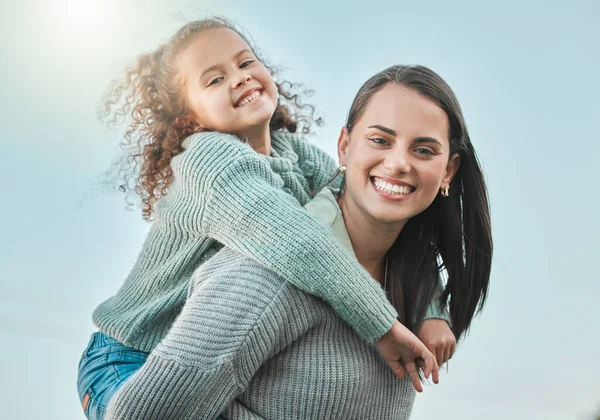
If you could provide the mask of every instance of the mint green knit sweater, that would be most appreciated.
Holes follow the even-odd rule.
[[[155,209],[155,219],[133,269],[116,295],[105,301],[94,311],[93,319],[99,330],[131,347],[150,352],[166,334],[183,306],[193,272],[215,254],[224,245],[273,270],[298,288],[323,299],[363,338],[375,340],[390,329],[397,315],[381,288],[347,250],[342,247],[325,227],[315,222],[301,206],[310,201],[310,192],[324,185],[336,170],[335,161],[322,151],[288,133],[276,132],[272,134],[272,152],[270,157],[259,155],[236,137],[220,133],[205,133],[193,135],[184,142],[185,151],[172,160],[173,182],[167,195],[160,199]]]
[[[348,419],[409,419],[415,395],[410,379],[398,380],[377,351],[374,343],[363,340],[322,301],[297,289],[282,277],[238,252],[225,248],[199,269],[192,278],[190,292],[184,308],[166,337],[155,349],[141,368],[120,388],[107,407],[106,420],[196,420],[222,418],[233,420]],[[352,248],[339,207],[331,191],[326,188],[306,207],[316,220],[332,230],[338,240],[352,252]]]

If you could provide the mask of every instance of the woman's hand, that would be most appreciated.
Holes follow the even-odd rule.
[[[431,352],[435,358],[438,366],[441,366],[453,357],[456,347],[456,339],[446,321],[441,319],[428,319],[423,321],[417,332],[417,337],[427,348]]]
[[[423,390],[418,371],[417,362],[422,368],[425,378],[429,378],[431,373],[434,383],[438,383],[439,378],[438,373],[438,366],[435,357],[419,339],[412,332],[396,320],[391,329],[376,341],[378,350],[394,373],[401,379],[405,378],[407,371],[415,389],[419,392]]]

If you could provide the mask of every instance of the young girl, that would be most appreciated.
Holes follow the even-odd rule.
[[[186,305],[163,341],[159,344],[142,367],[111,400],[106,418],[117,420],[172,420],[225,418],[230,419],[409,419],[415,393],[408,380],[398,380],[387,368],[373,346],[358,337],[326,304],[291,286],[284,277],[227,247],[195,272]],[[343,168],[345,184],[339,192],[325,187],[307,206],[308,211],[329,228],[383,286],[408,326],[413,329],[422,319],[438,284],[439,255],[447,268],[452,322],[458,337],[468,328],[477,307],[482,305],[487,292],[492,254],[492,241],[485,183],[458,102],[448,85],[434,72],[422,66],[391,66],[368,80],[358,92],[338,142],[338,155]],[[415,361],[409,351],[403,359],[407,367]]]
[[[292,134],[302,116],[298,98],[273,81],[270,70],[260,61],[244,37],[223,19],[207,19],[187,24],[153,53],[141,56],[135,66],[127,71],[124,81],[114,86],[113,95],[107,102],[108,113],[123,99],[125,104],[113,114],[117,117],[130,113],[132,119],[124,137],[132,149],[131,157],[141,165],[135,188],[141,196],[144,217],[153,216],[154,222],[133,269],[118,292],[95,310],[93,319],[100,332],[93,335],[80,363],[78,389],[83,408],[89,418],[102,418],[107,403],[120,386],[142,363],[169,330],[184,304],[192,273],[225,245],[273,270],[301,289],[324,299],[364,339],[377,340],[387,362],[393,367],[409,347],[416,357],[424,359],[427,372],[437,373],[437,362],[442,363],[451,358],[455,345],[454,337],[446,322],[441,296],[432,302],[418,336],[435,352],[435,357],[397,321],[397,313],[380,286],[327,229],[313,220],[301,207],[310,200],[310,192],[324,185],[335,171],[336,163],[319,149],[301,141]]]

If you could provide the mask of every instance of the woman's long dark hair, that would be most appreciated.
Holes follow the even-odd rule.
[[[448,85],[438,74],[423,66],[411,66],[397,65],[388,68],[372,77],[361,87],[352,104],[346,125],[350,133],[374,94],[389,83],[399,84],[412,89],[434,102],[446,112],[449,122],[450,156],[457,152],[460,157],[460,166],[450,185],[450,196],[446,199],[439,194],[425,211],[409,220],[388,253],[389,274],[388,293],[394,306],[399,310],[401,321],[414,332],[425,316],[427,307],[434,298],[440,274],[445,267],[448,277],[446,286],[437,303],[443,308],[449,304],[453,332],[458,340],[468,329],[475,314],[483,308],[487,297],[493,248],[489,207],[486,187],[481,168],[472,145],[458,100]]]

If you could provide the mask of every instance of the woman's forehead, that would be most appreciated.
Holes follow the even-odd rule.
[[[435,137],[442,137],[447,139],[449,127],[448,118],[444,110],[431,100],[415,90],[405,86],[393,83],[388,83],[372,96],[357,124],[367,128],[373,125],[381,125],[392,129],[397,132],[418,130],[436,133]]]

